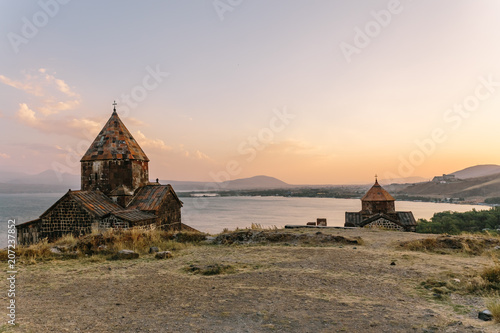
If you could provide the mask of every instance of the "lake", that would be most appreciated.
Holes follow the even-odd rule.
[[[257,223],[263,226],[272,226],[281,227],[287,224],[303,224],[314,221],[318,218],[327,218],[328,226],[343,226],[345,211],[360,211],[362,202],[358,199],[312,198],[264,197],[194,197],[192,198],[181,198],[184,203],[182,211],[182,219],[184,223],[203,232],[214,233],[219,233],[225,228],[231,229],[249,227],[253,223]],[[7,243],[7,221],[15,218],[17,224],[37,218],[60,198],[65,193],[48,193],[46,194],[0,194],[0,247],[5,247]],[[429,219],[435,212],[450,211],[462,212],[474,209],[478,210],[489,209],[489,206],[469,205],[461,205],[441,203],[418,202],[396,201],[396,207],[397,211],[412,211],[416,219],[422,218]]]

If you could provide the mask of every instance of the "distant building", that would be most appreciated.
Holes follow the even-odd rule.
[[[94,229],[123,229],[135,227],[157,228],[178,230],[182,229],[181,218],[181,208],[183,204],[177,196],[172,186],[149,182],[148,158],[121,120],[114,107],[113,113],[81,160],[81,191],[69,191],[37,219],[17,226],[18,244],[32,244],[46,238],[52,241],[66,234],[78,236],[89,233]]]
[[[384,189],[380,186],[376,180],[374,184],[361,200],[362,204],[362,210],[358,212],[345,212],[345,227],[355,227],[376,228],[391,229],[403,231],[415,231],[417,224],[412,212],[399,212],[395,210],[395,199]]]
[[[444,174],[441,176],[435,176],[432,181],[432,182],[441,183],[455,182],[459,179],[454,176],[456,175],[448,174],[450,175]]]

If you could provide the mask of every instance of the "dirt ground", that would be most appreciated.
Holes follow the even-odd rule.
[[[321,232],[348,237],[360,236],[364,241],[363,245],[342,245],[333,243],[327,246],[283,245],[212,245],[190,246],[174,252],[173,259],[156,260],[152,254],[133,260],[111,261],[100,258],[89,258],[74,260],[57,260],[18,267],[16,286],[16,327],[0,326],[0,332],[500,332],[500,325],[477,319],[478,311],[486,309],[483,298],[453,294],[447,300],[439,300],[419,284],[429,278],[458,277],[491,265],[493,260],[485,256],[448,255],[406,251],[396,245],[400,241],[429,237],[421,234],[371,230],[331,230]],[[215,275],[195,274],[188,268],[216,264],[232,267],[231,271]],[[2,304],[8,304],[7,296],[3,293],[1,299]]]

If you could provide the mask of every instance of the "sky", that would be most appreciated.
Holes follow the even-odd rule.
[[[291,184],[351,184],[372,182],[375,174],[385,181],[415,177],[429,178],[479,164],[500,164],[500,136],[498,129],[500,116],[500,2],[495,0],[390,1],[278,0],[117,1],[75,0],[46,0],[34,1],[0,0],[0,171],[38,173],[48,169],[60,173],[80,174],[79,160],[112,113],[114,100],[120,117],[148,156],[151,179],[217,181],[263,175],[273,176]]]

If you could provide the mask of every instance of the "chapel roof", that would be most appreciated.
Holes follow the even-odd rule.
[[[376,180],[375,183],[366,194],[362,197],[361,201],[395,201],[394,197],[393,197],[384,189],[379,185],[378,180]]]
[[[170,185],[148,185],[140,188],[135,194],[133,199],[127,207],[129,209],[138,209],[142,211],[154,211],[158,210],[163,202],[166,198],[168,193],[170,192],[176,200],[182,203],[177,196]]]
[[[70,190],[47,210],[40,216],[42,217],[51,212],[53,208],[59,204],[63,200],[68,197],[73,200],[82,207],[92,214],[96,216],[101,217],[109,213],[115,211],[122,210],[124,209],[114,202],[100,191],[72,191]]]
[[[135,160],[150,161],[137,142],[118,116],[115,108],[111,116],[80,161],[109,160]]]

